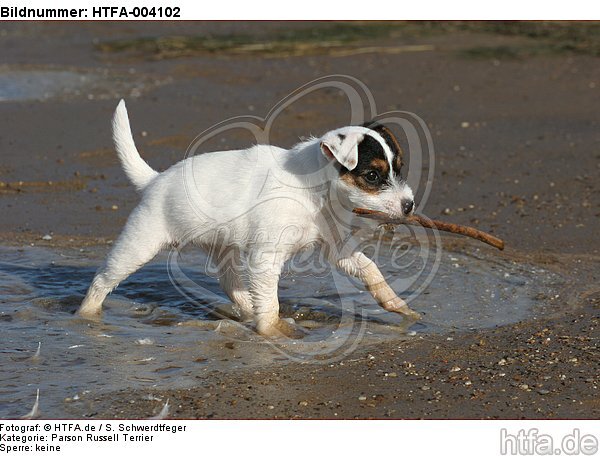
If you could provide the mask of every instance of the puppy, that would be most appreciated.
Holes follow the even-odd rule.
[[[103,265],[97,272],[78,311],[82,318],[99,319],[104,298],[122,281],[153,258],[161,249],[190,242],[210,253],[209,257],[219,272],[219,282],[241,320],[253,320],[257,333],[266,336],[299,337],[299,328],[288,320],[280,319],[277,288],[283,265],[297,252],[308,247],[322,246],[330,263],[346,273],[360,279],[379,305],[386,309],[415,319],[419,317],[388,285],[376,265],[361,252],[354,250],[348,239],[353,220],[352,207],[361,207],[384,212],[395,218],[410,215],[414,209],[413,193],[401,177],[402,151],[393,134],[382,125],[343,127],[300,143],[288,150],[268,145],[257,145],[247,149],[215,152],[189,157],[159,174],[140,157],[133,140],[125,104],[121,99],[113,118],[113,140],[124,171],[142,197],[140,204],[134,209]]]

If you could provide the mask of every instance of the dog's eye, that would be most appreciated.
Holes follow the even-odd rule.
[[[371,184],[375,184],[379,183],[380,179],[380,174],[376,171],[368,171],[364,176],[364,177],[367,182]]]

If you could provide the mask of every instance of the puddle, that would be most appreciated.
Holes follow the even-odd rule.
[[[0,248],[0,330],[3,334],[0,351],[0,418],[15,418],[26,414],[34,403],[36,390],[40,388],[40,410],[42,418],[82,416],[93,411],[93,402],[85,398],[116,390],[153,386],[161,388],[190,387],[200,384],[205,373],[311,359],[332,362],[348,355],[355,346],[413,337],[421,333],[476,329],[511,323],[531,317],[538,309],[540,296],[553,295],[563,282],[561,277],[535,266],[500,259],[489,249],[468,248],[460,252],[444,251],[434,281],[410,303],[414,309],[424,314],[423,321],[409,325],[400,316],[382,311],[365,292],[325,270],[316,276],[309,274],[285,275],[280,284],[281,311],[306,328],[307,334],[303,340],[289,340],[275,344],[264,341],[242,324],[218,318],[213,312],[227,310],[227,302],[215,279],[201,273],[204,256],[196,251],[178,257],[177,268],[169,267],[166,255],[141,270],[124,283],[106,300],[103,323],[89,323],[73,316],[99,262],[95,255],[39,249]],[[378,260],[384,275],[400,276],[392,287],[400,287],[405,279],[383,254]],[[418,281],[410,284],[401,295],[408,296],[419,286]],[[419,258],[411,257],[409,248],[403,261],[413,264]],[[337,289],[344,290],[340,299]]]
[[[87,99],[111,99],[124,96],[135,97],[140,96],[142,92],[163,84],[168,81],[156,79],[151,79],[142,75],[120,74],[103,70],[93,70],[53,69],[41,68],[31,69],[8,66],[0,66],[0,102],[36,100],[42,101],[54,98],[63,99],[77,97],[83,97]]]

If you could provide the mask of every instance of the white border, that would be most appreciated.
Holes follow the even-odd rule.
[[[570,454],[562,450],[565,439],[573,440],[570,436],[586,437],[596,441],[596,452],[576,452],[571,454],[598,454],[597,445],[600,434],[597,421],[588,420],[574,421],[565,420],[545,421],[541,420],[455,421],[436,420],[422,421],[324,421],[194,421],[184,420],[148,421],[41,421],[0,421],[5,426],[10,423],[19,426],[40,426],[39,435],[51,436],[57,424],[65,428],[58,435],[84,435],[84,442],[50,443],[61,446],[60,451],[52,454],[93,456],[120,455],[166,455],[170,454],[215,455],[306,456],[312,454],[337,455],[414,455],[473,456],[490,455],[507,454],[543,454],[536,451],[537,445],[525,444],[515,448],[515,436],[549,436],[553,441],[554,455]],[[185,426],[185,432],[126,432],[130,435],[153,436],[150,442],[124,442],[123,432],[116,432],[119,425],[157,426],[162,424],[172,426]],[[120,442],[87,442],[85,426],[95,426],[94,435],[120,435]],[[502,443],[502,436],[508,434],[513,443]],[[8,454],[37,454],[30,452],[12,452]],[[34,435],[36,432],[27,432],[22,435]],[[112,430],[107,431],[107,424],[111,424]],[[45,425],[51,430],[47,432],[43,431]],[[82,430],[74,430],[73,426],[79,426]],[[97,430],[102,425],[102,431]]]
[[[177,6],[181,8],[181,20],[600,20],[600,2],[589,0],[572,0],[568,2],[554,0],[540,1],[505,0],[496,2],[476,0],[452,0],[387,1],[369,2],[362,0],[336,0],[332,1],[312,0],[305,0],[301,2],[275,0],[230,0],[226,2],[205,2],[192,0],[105,0],[86,2],[71,0],[54,1],[44,0],[8,0],[0,5],[5,7],[52,8],[87,8],[107,6],[125,7],[129,8],[146,6],[165,7]],[[112,20],[140,20],[132,17],[125,18],[113,17]],[[100,20],[89,17],[85,20]]]

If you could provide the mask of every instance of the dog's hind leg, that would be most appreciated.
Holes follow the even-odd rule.
[[[97,272],[77,313],[79,316],[90,319],[99,319],[104,299],[118,284],[153,258],[167,242],[165,229],[159,225],[148,209],[138,207],[130,216],[125,227],[110,252],[104,264]]]
[[[225,252],[220,255],[216,260],[219,273],[219,282],[221,287],[232,302],[234,306],[234,314],[242,321],[251,320],[253,316],[253,308],[250,293],[243,279],[243,270],[240,252],[236,247],[227,247]]]
[[[364,255],[362,252],[356,252],[348,257],[337,260],[337,267],[346,273],[361,280],[367,289],[380,306],[389,311],[399,313],[413,319],[421,319],[420,314],[409,308],[405,301],[398,297],[388,284],[375,263]]]

